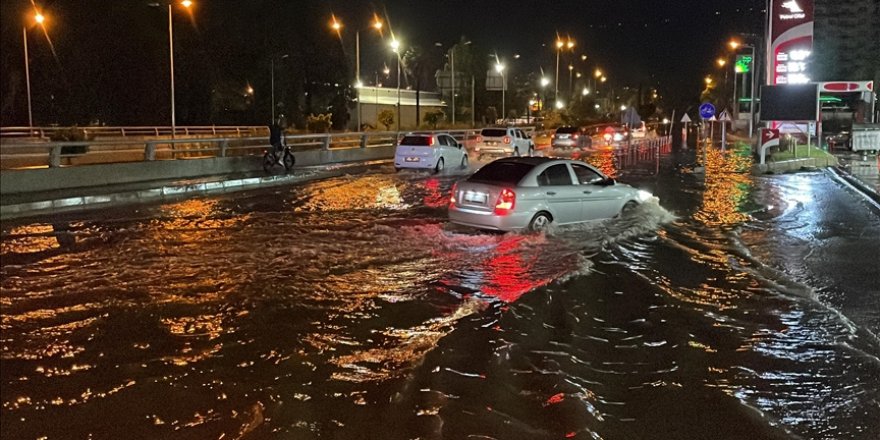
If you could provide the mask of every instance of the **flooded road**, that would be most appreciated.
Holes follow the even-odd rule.
[[[661,162],[626,163],[607,151],[584,158],[623,181],[653,192],[660,200],[622,219],[534,234],[493,234],[448,225],[445,210],[450,188],[461,175],[394,174],[390,167],[303,184],[139,208],[4,224],[2,240],[2,438],[273,439],[346,438],[405,439],[704,438],[880,438],[880,214],[821,172],[756,178],[740,173],[748,161],[735,155],[710,157],[707,179],[690,171],[687,157],[668,155]]]

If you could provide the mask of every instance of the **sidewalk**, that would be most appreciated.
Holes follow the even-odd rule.
[[[880,204],[880,156],[874,156],[870,155],[864,156],[858,153],[847,151],[832,153],[839,159],[840,165],[834,169],[837,175],[867,195],[877,203]]]
[[[55,191],[5,195],[0,202],[0,218],[4,221],[17,218],[77,211],[178,199],[200,195],[248,190],[262,187],[296,183],[335,176],[352,171],[352,169],[385,163],[387,160],[302,167],[297,167],[288,173],[268,174],[262,171],[249,173],[207,176],[193,179],[163,180],[83,188],[75,188]]]

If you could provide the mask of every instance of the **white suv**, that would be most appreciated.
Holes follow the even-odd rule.
[[[478,137],[474,149],[475,153],[480,157],[485,156],[519,156],[526,155],[530,156],[534,154],[535,146],[530,137],[519,128],[509,127],[503,128],[484,128]]]

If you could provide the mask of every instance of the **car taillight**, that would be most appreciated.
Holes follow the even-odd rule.
[[[554,135],[553,133],[551,136],[551,139],[555,139],[556,137],[555,133]]]
[[[576,140],[577,138],[578,140],[579,135],[577,134],[575,134],[571,137]]]
[[[503,139],[503,142],[506,144],[510,144],[511,142],[511,138],[509,136],[505,136]]]
[[[429,138],[429,142],[428,146],[433,146],[434,144],[434,142],[435,140],[433,136]]]
[[[453,185],[450,199],[450,205],[454,205],[456,202],[457,186],[457,182]]]
[[[481,136],[477,136],[476,138],[476,142],[478,143],[483,141],[483,137]]]
[[[514,209],[516,196],[512,190],[508,189],[503,189],[500,194],[495,206],[494,213],[498,215],[507,215]]]

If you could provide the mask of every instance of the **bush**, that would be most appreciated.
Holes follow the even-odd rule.
[[[395,115],[393,110],[387,109],[383,109],[378,115],[378,122],[385,126],[386,131],[389,131],[391,126],[395,123]]]
[[[425,114],[424,120],[427,124],[431,125],[433,129],[436,129],[438,124],[445,119],[445,113],[441,110],[434,111],[430,111]]]
[[[325,114],[317,114],[319,115],[310,114],[307,118],[307,127],[310,132],[318,132],[325,133],[329,131],[333,124],[332,121],[332,113],[327,113]]]

